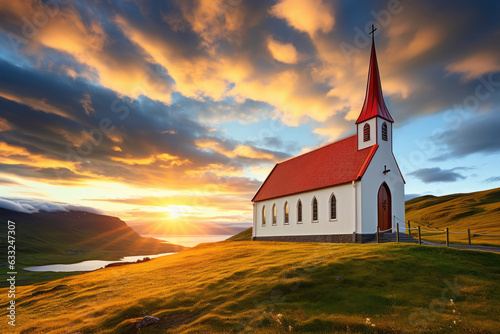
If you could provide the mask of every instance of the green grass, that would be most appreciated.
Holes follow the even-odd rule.
[[[498,283],[500,276],[500,254],[405,244],[334,244],[312,243],[236,242],[227,241],[213,244],[204,244],[174,255],[158,258],[145,263],[105,269],[44,283],[20,287],[16,304],[18,308],[17,331],[52,333],[134,333],[133,324],[147,315],[160,317],[158,324],[141,329],[141,333],[201,333],[224,332],[284,333],[291,331],[305,333],[375,333],[392,333],[425,331],[432,333],[493,333],[499,328],[500,294]],[[36,291],[48,291],[40,296],[31,296]],[[56,291],[50,290],[59,285],[63,286]],[[0,294],[6,294],[5,288],[0,290]],[[5,318],[3,307],[0,315]]]
[[[249,228],[227,239],[227,241],[251,241],[252,235],[252,228]]]
[[[478,192],[448,195],[439,197],[431,196],[424,196],[413,199],[406,202],[406,219],[410,220],[411,228],[420,225],[422,229],[430,230],[434,231],[449,228],[450,231],[459,232],[465,232],[470,229],[472,237],[472,244],[481,245],[500,246],[500,202],[500,188]],[[434,242],[444,243],[446,239],[445,233],[438,234],[422,232],[422,239]],[[457,244],[468,244],[468,238],[467,233],[461,234],[450,234],[450,242]],[[481,236],[477,234],[487,234],[498,235],[495,237]],[[413,235],[416,235],[416,231],[412,231]]]

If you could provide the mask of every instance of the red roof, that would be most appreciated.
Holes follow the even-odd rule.
[[[379,145],[375,145],[358,151],[357,146],[357,134],[349,137],[327,145],[312,151],[277,164],[275,166],[252,200],[254,202],[312,190],[318,189],[350,182],[361,178],[375,153]]]
[[[390,122],[394,122],[385,104],[382,91],[375,48],[374,43],[372,39],[372,45],[367,86],[364,104],[360,115],[356,123],[357,124],[374,117],[378,116]]]

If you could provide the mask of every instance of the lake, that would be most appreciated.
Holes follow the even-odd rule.
[[[71,264],[58,264],[38,266],[26,267],[25,266],[24,270],[35,272],[67,272],[86,271],[90,271],[102,268],[111,263],[122,262],[134,262],[140,259],[141,260],[146,257],[154,258],[167,255],[176,254],[174,253],[163,253],[161,254],[149,255],[131,256],[123,257],[122,259],[113,261],[101,260],[89,260]]]
[[[167,255],[176,254],[174,253],[161,253],[163,254],[132,256],[126,256],[119,260],[112,261],[100,260],[89,260],[71,264],[57,264],[38,266],[26,267],[24,270],[35,272],[64,272],[91,271],[105,267],[107,264],[119,262],[134,262],[145,257],[154,258]],[[193,247],[201,243],[206,243],[222,241],[232,236],[233,235],[175,235],[171,236],[165,235],[141,235],[145,237],[153,237],[157,239],[180,245],[187,247]]]

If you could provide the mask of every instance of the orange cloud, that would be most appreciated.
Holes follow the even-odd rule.
[[[490,52],[486,51],[482,51],[468,56],[464,59],[460,60],[448,65],[446,68],[447,71],[455,73],[462,73],[465,80],[471,80],[479,77],[484,74],[494,72],[500,71],[500,60],[497,54]]]
[[[70,54],[79,62],[88,66],[90,70],[79,73],[63,64],[62,70],[74,78],[78,76],[93,80],[97,79],[98,83],[121,94],[135,98],[142,94],[146,94],[153,99],[169,102],[172,89],[169,83],[158,81],[153,84],[147,63],[138,56],[133,59],[119,58],[106,52],[105,47],[109,42],[107,36],[98,20],[92,20],[84,23],[72,3],[60,7],[56,15],[50,17],[47,24],[37,30],[29,40],[27,46],[23,51],[38,57],[43,57],[39,47],[44,46]],[[13,1],[8,3],[2,2],[0,10],[10,13],[9,20],[16,25],[24,24],[21,18],[26,17],[31,18],[35,12],[45,12],[40,3],[27,1],[21,2]]]
[[[43,112],[55,114],[59,116],[74,120],[74,116],[62,109],[56,106],[52,105],[45,99],[41,99],[23,96],[20,96],[14,93],[9,93],[4,91],[0,91],[0,97],[13,101],[17,103],[26,105],[33,109],[43,111]]]
[[[275,160],[274,155],[257,149],[253,147],[247,145],[239,144],[232,150],[225,147],[218,142],[214,140],[206,139],[196,140],[196,146],[203,149],[209,149],[226,156],[232,158],[238,157],[242,157],[254,159],[262,159]]]
[[[5,119],[0,117],[0,132],[4,131],[8,131],[13,129],[12,125]]]
[[[111,157],[111,160],[129,165],[149,165],[157,162],[161,163],[159,167],[167,167],[184,165],[192,163],[187,159],[181,159],[177,156],[173,156],[164,152],[163,154],[152,155],[146,158],[135,158],[128,156],[124,158],[116,157]]]
[[[270,9],[271,14],[281,19],[285,19],[290,26],[300,31],[307,32],[310,36],[314,36],[318,30],[324,33],[328,33],[333,28],[335,20],[331,13],[331,8],[320,0],[312,0],[308,1],[296,0],[282,0]]]
[[[276,60],[284,63],[291,64],[298,62],[298,54],[296,49],[292,43],[282,43],[275,40],[270,36],[268,39],[268,48],[272,55]]]

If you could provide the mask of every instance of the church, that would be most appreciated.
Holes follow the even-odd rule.
[[[365,100],[360,114],[356,122],[356,134],[306,153],[276,164],[253,198],[253,229],[252,240],[265,241],[340,242],[362,243],[375,240],[377,228],[381,231],[395,232],[396,223],[400,223],[400,233],[405,233],[405,219],[404,180],[393,153],[393,120],[385,104],[382,91],[374,42],[372,33],[372,43]]]

